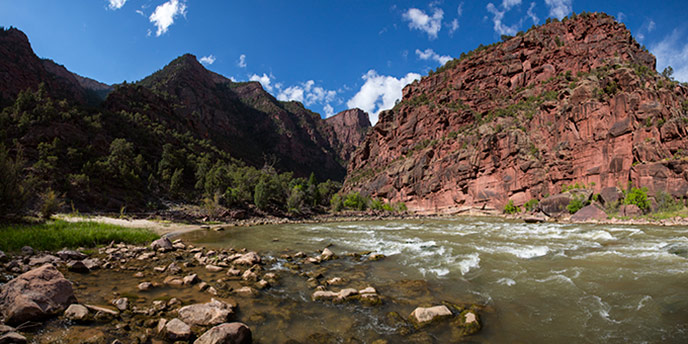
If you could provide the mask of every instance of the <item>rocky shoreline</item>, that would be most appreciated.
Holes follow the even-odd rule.
[[[255,336],[247,323],[260,323],[262,315],[251,314],[251,309],[263,302],[273,303],[272,312],[291,312],[284,300],[274,300],[269,291],[285,283],[303,284],[310,296],[310,300],[302,300],[296,311],[306,302],[320,304],[324,307],[340,304],[377,309],[383,304],[394,305],[398,302],[393,295],[385,295],[359,275],[337,270],[338,262],[348,260],[372,265],[385,256],[371,252],[353,253],[340,257],[329,248],[309,254],[302,252],[285,253],[278,257],[267,257],[245,249],[212,250],[163,237],[146,247],[112,243],[96,250],[64,250],[57,252],[36,252],[28,246],[20,254],[10,257],[0,251],[0,315],[0,343],[149,343],[251,343]],[[381,316],[382,320],[395,328],[397,336],[431,343],[434,339],[424,330],[431,326],[448,326],[456,339],[476,333],[482,327],[479,315],[483,307],[475,305],[459,305],[437,299],[435,305],[419,304],[413,312],[405,317],[394,311]],[[309,343],[328,343],[344,339],[334,334],[326,335],[316,333],[301,339]],[[418,287],[423,281],[403,282],[394,288]],[[278,259],[283,263],[284,269],[273,269]],[[377,344],[388,343],[386,339],[369,340]],[[283,342],[300,343],[284,335]],[[362,340],[351,337],[347,342],[358,343]]]

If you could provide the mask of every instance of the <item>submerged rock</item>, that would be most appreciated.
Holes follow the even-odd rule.
[[[227,323],[216,326],[212,328],[199,337],[193,344],[248,344],[252,343],[252,334],[250,328],[245,324],[237,322]]]
[[[210,302],[203,304],[194,304],[180,308],[178,312],[179,318],[185,322],[192,325],[206,326],[217,325],[226,322],[234,312],[233,307],[229,304],[220,301],[212,298]]]
[[[0,310],[4,315],[6,324],[19,324],[29,321],[38,321],[63,312],[68,306],[77,301],[71,283],[52,265],[47,264],[25,273],[12,280],[0,288]]]
[[[478,315],[474,311],[470,310],[465,310],[459,315],[456,323],[459,333],[459,335],[464,336],[471,335],[477,333],[481,328],[481,324]]]
[[[429,308],[420,307],[416,308],[410,315],[411,319],[415,321],[417,324],[422,325],[435,321],[435,320],[451,316],[452,314],[451,310],[445,305],[439,305],[441,306],[427,307]]]

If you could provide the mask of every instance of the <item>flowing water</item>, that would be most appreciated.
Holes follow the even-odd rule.
[[[688,335],[688,228],[626,225],[528,224],[492,218],[463,217],[453,219],[258,226],[251,228],[229,228],[223,232],[193,232],[186,238],[208,247],[246,247],[275,258],[268,269],[283,271],[286,261],[278,258],[282,252],[304,251],[311,254],[327,246],[340,256],[353,252],[370,251],[385,254],[387,258],[376,262],[345,260],[336,263],[328,271],[338,270],[339,276],[363,279],[383,296],[391,296],[395,300],[376,307],[332,305],[310,301],[309,290],[291,291],[285,286],[273,289],[270,293],[302,304],[302,310],[291,308],[288,320],[262,317],[251,324],[257,338],[263,342],[273,342],[280,338],[294,338],[301,331],[333,333],[340,338],[354,337],[365,342],[387,337],[392,342],[409,340],[404,337],[393,337],[395,329],[385,319],[385,312],[395,311],[405,317],[417,306],[439,304],[443,301],[487,305],[481,313],[483,331],[468,338],[472,341],[498,343],[505,342],[552,343],[567,342],[687,342]],[[454,340],[445,327],[431,329],[426,339],[432,337],[438,342]],[[397,291],[409,281],[423,281],[424,292],[412,293]]]

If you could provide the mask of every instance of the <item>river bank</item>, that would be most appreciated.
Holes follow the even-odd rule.
[[[224,343],[205,339],[219,327],[232,329],[227,336],[243,336],[235,343],[251,343],[251,329],[260,342],[316,343],[344,342],[354,343],[367,342],[383,343],[403,341],[433,342],[439,327],[456,339],[480,329],[479,306],[432,298],[425,281],[417,280],[392,285],[372,285],[366,278],[366,268],[386,257],[372,252],[360,252],[339,256],[328,248],[312,252],[284,252],[278,257],[265,256],[242,248],[209,249],[164,237],[147,246],[113,244],[94,250],[64,250],[57,252],[38,252],[26,247],[16,256],[3,256],[0,308],[4,322],[17,328],[2,327],[0,336],[9,343],[164,343],[169,342]],[[358,326],[360,312],[395,329],[393,333],[379,334],[373,339],[345,335],[341,326]],[[304,312],[321,317],[331,317],[336,313],[340,319],[323,328],[314,328],[303,322],[292,320]],[[280,335],[265,333],[265,324]],[[29,294],[28,300],[19,294]]]

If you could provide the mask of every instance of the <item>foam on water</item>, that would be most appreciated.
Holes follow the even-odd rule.
[[[461,260],[458,264],[460,268],[461,275],[465,275],[473,269],[479,268],[480,258],[479,253],[476,252],[467,256],[465,259]]]
[[[508,286],[512,286],[516,284],[516,283],[513,279],[507,278],[499,278],[501,279],[497,280],[497,283]]]

